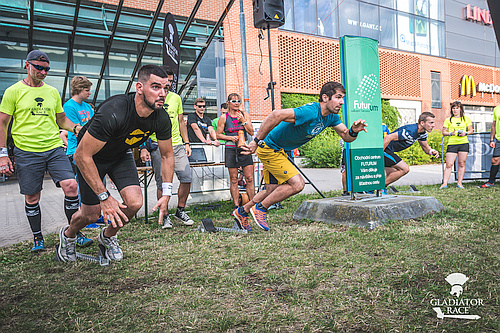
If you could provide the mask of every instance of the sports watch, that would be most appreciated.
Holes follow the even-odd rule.
[[[256,136],[254,139],[255,143],[256,142],[258,146],[262,146],[264,144],[264,140],[258,139]]]
[[[110,195],[109,191],[107,191],[105,192],[100,193],[96,196],[98,196],[98,198],[101,202],[107,200]]]

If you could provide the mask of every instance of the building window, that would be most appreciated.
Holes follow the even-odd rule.
[[[435,55],[445,57],[444,12],[444,0],[306,0],[285,0],[285,24],[281,29],[290,30],[309,34],[335,38],[346,35],[367,37],[378,40],[381,46],[395,48],[406,51]]]
[[[431,70],[431,107],[434,108],[441,108],[441,95],[440,72],[432,72]]]

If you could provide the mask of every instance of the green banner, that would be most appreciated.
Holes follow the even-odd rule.
[[[384,159],[382,125],[382,116],[378,48],[378,41],[369,38],[344,36],[341,40],[341,64],[342,82],[346,90],[345,103],[343,109],[343,118],[346,125],[349,129],[353,122],[359,119],[365,119],[367,126],[367,133],[361,132],[354,142],[346,144],[346,164],[348,184],[348,190],[356,192],[377,190],[385,188]]]

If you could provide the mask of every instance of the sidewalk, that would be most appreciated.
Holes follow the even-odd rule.
[[[25,240],[32,240],[32,234],[25,213],[23,196],[20,195],[17,180],[9,180],[0,184],[0,248]],[[50,177],[45,177],[40,203],[42,216],[42,233],[47,234],[57,232],[60,228],[68,223],[63,208],[63,202],[64,196],[62,190],[55,187]],[[441,164],[432,165],[412,166],[410,173],[393,184],[395,185],[420,185],[441,184]],[[341,175],[339,169],[306,169],[301,169],[320,191],[340,190],[342,188],[341,181]],[[148,211],[151,211],[156,202],[156,188],[152,183],[148,188]],[[224,193],[209,192],[203,195],[205,203],[208,195],[214,201],[229,198],[228,191]],[[315,193],[314,188],[310,185],[306,185],[302,193]],[[169,207],[175,207],[177,202],[176,195],[171,199]],[[110,193],[115,197],[119,197],[118,191],[110,189]],[[138,216],[144,216],[144,207],[138,212]],[[188,200],[188,204],[193,204],[193,200]],[[174,183],[174,190],[178,185]]]

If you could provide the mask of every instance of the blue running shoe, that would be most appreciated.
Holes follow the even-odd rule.
[[[90,246],[93,242],[93,240],[85,236],[82,232],[78,232],[76,242],[79,247],[86,247]]]
[[[381,189],[381,195],[387,195],[387,190],[388,189],[385,188]]]
[[[41,251],[45,250],[44,241],[44,239],[40,239],[38,240],[34,240],[33,246],[30,252],[37,253]]]
[[[104,218],[102,215],[96,220],[95,224],[101,226],[107,225],[106,224],[104,220]]]

